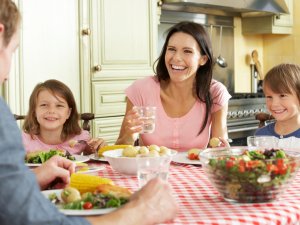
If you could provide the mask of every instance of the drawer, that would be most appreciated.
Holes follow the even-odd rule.
[[[136,80],[133,79],[131,80],[120,80],[106,81],[92,82],[92,107],[96,117],[119,116],[125,115],[126,103],[126,96],[124,90],[131,84]]]
[[[102,138],[109,144],[114,144],[118,137],[121,126],[123,120],[123,116],[119,117],[112,117],[100,118],[94,119],[93,124],[93,137],[97,137]]]

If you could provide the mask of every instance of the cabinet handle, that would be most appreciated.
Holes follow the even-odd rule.
[[[91,32],[89,28],[84,29],[82,31],[82,35],[90,35]]]
[[[102,70],[101,65],[95,65],[93,69],[94,69],[95,72],[98,72]]]
[[[158,1],[157,4],[157,6],[162,6],[163,5],[163,1]]]

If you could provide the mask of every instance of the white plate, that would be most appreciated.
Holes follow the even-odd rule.
[[[80,210],[62,209],[58,206],[60,205],[56,205],[59,210],[66,215],[73,216],[85,216],[100,215],[109,213],[115,210],[116,208],[95,209],[85,210]],[[42,191],[42,193],[48,200],[48,196],[53,193],[56,193],[57,197],[61,200],[61,197],[60,197],[62,189],[58,189],[56,190],[50,190]]]
[[[89,161],[90,158],[88,156],[80,155],[72,155],[75,157],[75,161],[72,161],[76,163]],[[31,167],[37,167],[42,165],[39,163],[25,163],[26,166]]]
[[[200,160],[191,160],[187,158],[187,152],[178,152],[175,156],[174,154],[172,161],[176,163],[186,164],[201,165],[201,164]]]
[[[88,156],[90,159],[98,161],[107,162],[109,161],[103,157],[96,157],[94,156],[96,155],[92,154]]]
[[[85,174],[92,173],[103,170],[106,168],[103,166],[86,166],[89,168],[86,170],[80,170],[75,172],[78,173],[83,173]]]

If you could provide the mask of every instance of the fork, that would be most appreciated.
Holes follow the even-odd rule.
[[[69,142],[69,146],[72,147],[73,147],[77,144],[87,144],[87,141],[85,140],[70,140]]]

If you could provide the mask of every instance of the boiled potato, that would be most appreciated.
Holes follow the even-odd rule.
[[[122,155],[125,157],[136,157],[136,156],[138,153],[138,149],[133,146],[129,146],[131,147],[126,147],[123,151]]]
[[[139,149],[139,153],[145,155],[149,153],[149,149],[145,146],[141,146]]]
[[[159,157],[160,156],[158,151],[154,150],[150,150],[148,155],[151,157]]]
[[[158,153],[162,156],[165,155],[171,155],[171,150],[168,148],[164,146],[161,146],[160,148],[160,152]]]
[[[80,193],[77,189],[70,187],[66,187],[68,188],[63,189],[61,193],[61,197],[64,202],[67,203],[73,202],[81,199],[81,197]]]
[[[160,151],[160,147],[156,145],[152,144],[154,145],[151,145],[148,147],[149,151],[155,150],[155,151],[159,152]]]
[[[212,148],[220,146],[221,142],[219,139],[220,138],[214,137],[210,139],[209,144]]]

